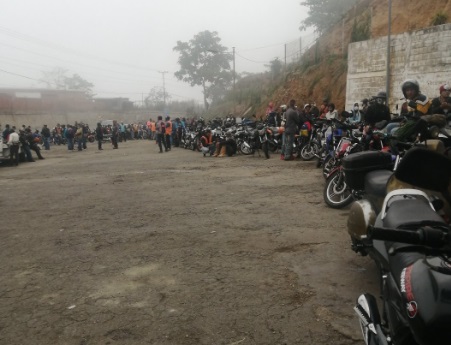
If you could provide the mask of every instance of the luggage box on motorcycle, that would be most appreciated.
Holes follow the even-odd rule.
[[[351,154],[345,157],[342,163],[345,174],[345,180],[347,185],[354,190],[364,190],[364,182],[365,176],[368,172],[376,170],[391,170],[393,166],[392,157],[390,153],[378,151],[365,151]]]

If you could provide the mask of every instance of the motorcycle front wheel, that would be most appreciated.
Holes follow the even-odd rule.
[[[353,202],[353,197],[351,189],[346,185],[343,172],[338,170],[333,173],[327,178],[323,193],[323,197],[325,202],[328,206],[332,208],[339,209],[344,207],[348,205]]]
[[[313,159],[315,157],[315,153],[318,153],[320,149],[316,143],[308,142],[310,143],[308,143],[302,147],[300,154],[302,159],[305,161],[309,161]]]
[[[249,155],[253,153],[253,151],[251,147],[247,142],[246,144],[243,140],[243,142],[241,142],[239,149],[242,154],[245,155]]]

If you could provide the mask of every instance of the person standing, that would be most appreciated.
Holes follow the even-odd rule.
[[[159,148],[159,153],[163,152],[162,146],[164,146],[166,152],[168,151],[165,138],[166,128],[165,124],[162,119],[162,116],[158,116],[156,124],[156,140],[158,144]]]
[[[286,116],[285,131],[284,133],[285,137],[285,151],[284,160],[286,161],[293,160],[292,153],[294,138],[298,130],[299,122],[299,115],[295,107],[296,102],[293,98],[289,103],[289,106],[286,112]]]
[[[5,142],[6,140],[7,142],[8,138],[10,131],[10,126],[11,125],[7,124],[6,123],[5,128],[2,133],[2,138]]]
[[[150,119],[150,138],[151,140],[155,140],[156,136],[156,123],[152,120],[154,119]]]
[[[26,130],[19,130],[19,138],[22,149],[24,152],[26,156],[28,162],[35,162],[35,161],[32,156],[29,143],[28,142],[26,138],[25,131]]]
[[[120,126],[120,130],[121,140],[125,142],[126,142],[127,138],[125,137],[127,137],[126,132],[126,127],[123,122],[121,122]]]
[[[82,124],[82,145],[83,149],[87,149],[87,140],[89,132],[89,126],[86,124]]]
[[[65,137],[67,141],[68,150],[71,151],[75,150],[74,149],[74,135],[75,137],[74,129],[72,125],[68,125],[67,128],[65,135]]]
[[[75,138],[77,139],[78,147],[78,151],[82,151],[83,149],[83,139],[82,141],[83,133],[83,128],[82,124],[79,124],[77,129],[75,133]]]
[[[119,130],[119,127],[116,120],[113,120],[112,131],[112,135],[111,139],[112,141],[113,149],[118,149]]]
[[[13,126],[10,131],[7,143],[9,145],[10,151],[10,161],[11,165],[13,165],[18,166],[19,162],[19,149],[20,141],[19,136],[15,131],[15,127]]]
[[[45,123],[43,127],[41,130],[41,134],[43,138],[44,149],[46,150],[50,150],[50,137],[51,135],[50,130],[46,124]]]
[[[96,139],[98,142],[98,150],[103,150],[102,146],[103,138],[103,129],[101,124],[100,121],[97,125],[95,132]]]
[[[165,132],[166,146],[168,151],[172,150],[171,149],[172,141],[172,121],[171,121],[169,116],[167,116],[166,119],[165,128]]]

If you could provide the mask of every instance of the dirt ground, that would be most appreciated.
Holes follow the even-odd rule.
[[[358,256],[350,249],[346,227],[347,210],[334,210],[325,206],[322,195],[323,178],[312,162],[283,162],[274,154],[269,161],[257,156],[239,156],[231,158],[205,158],[199,153],[177,148],[168,153],[158,154],[156,144],[148,141],[122,142],[116,151],[108,143],[101,152],[91,143],[84,152],[69,152],[62,146],[44,152],[45,160],[12,167],[0,167],[1,196],[0,201],[1,229],[0,344],[225,344],[363,344],[361,334],[352,308],[359,293],[369,291],[377,295],[375,267],[369,259]]]

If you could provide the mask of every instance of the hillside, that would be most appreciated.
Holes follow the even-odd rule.
[[[356,25],[369,25],[370,39],[386,36],[388,32],[388,2],[384,0],[361,0],[356,7],[349,11],[342,21],[320,37],[315,45],[304,55],[299,63],[290,66],[284,78],[272,82],[268,73],[244,78],[237,83],[237,92],[242,97],[247,95],[242,91],[246,89],[248,94],[253,94],[249,87],[250,81],[246,78],[254,78],[254,87],[260,91],[259,97],[240,99],[240,106],[230,107],[231,102],[225,103],[215,111],[224,113],[227,107],[227,112],[239,115],[252,106],[252,112],[260,116],[265,113],[268,102],[272,101],[277,105],[286,104],[292,97],[300,104],[315,102],[319,104],[324,98],[328,98],[339,109],[343,109],[345,101],[347,70],[347,46],[351,41],[352,28]],[[427,1],[405,0],[392,1],[392,35],[429,27],[437,15],[448,14],[447,22],[451,22],[451,0],[431,0]]]

